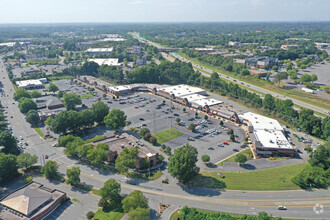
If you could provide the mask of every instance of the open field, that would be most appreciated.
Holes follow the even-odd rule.
[[[244,172],[230,172],[208,171],[201,171],[199,175],[194,178],[190,183],[190,185],[195,186],[214,188],[223,188],[235,190],[290,190],[299,189],[299,187],[290,180],[299,173],[306,166],[306,162],[301,164],[293,165],[254,171]],[[218,177],[218,173],[222,173],[222,177]]]
[[[96,220],[110,220],[108,219],[115,220],[120,220],[124,215],[124,213],[122,212],[117,211],[113,210],[109,211],[100,209],[99,210],[95,212],[95,215],[93,219]]]
[[[152,135],[152,136],[156,137],[159,144],[166,142],[170,140],[174,139],[183,135],[183,133],[179,131],[174,128],[169,128],[171,129],[167,129],[156,133]]]
[[[264,88],[283,95],[302,101],[322,108],[329,109],[330,109],[330,100],[325,98],[321,97],[311,94],[306,93],[302,91],[294,89],[290,89],[280,88],[277,86],[266,82],[246,76],[240,76],[235,77],[234,74],[224,70],[222,68],[213,66],[204,62],[202,62],[194,58],[191,58],[186,55],[187,54],[179,53],[181,56],[192,61],[197,64],[206,67],[211,70],[216,71],[229,76],[234,77],[242,81]]]

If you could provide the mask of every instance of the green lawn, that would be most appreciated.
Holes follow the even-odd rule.
[[[89,98],[94,96],[94,95],[90,93],[86,93],[88,94],[80,95],[81,100],[82,99]]]
[[[169,219],[170,220],[178,220],[179,215],[180,216],[182,209],[179,209],[172,213],[172,214]],[[197,212],[202,212],[206,214],[208,214],[211,216],[209,217],[214,216],[214,213],[222,213],[224,212],[219,212],[203,210],[197,209]],[[238,214],[234,214],[228,213],[233,219],[238,219],[236,220],[242,219],[243,215]],[[299,219],[292,219],[282,218],[282,220],[301,220]],[[259,217],[255,216],[255,220],[259,219],[257,218]],[[271,218],[269,219],[273,219],[275,218]]]
[[[237,154],[232,156],[218,164],[216,165],[221,165],[222,167],[223,163],[224,162],[235,162],[235,158],[238,154],[242,154],[246,155],[247,159],[249,160],[253,158],[253,154],[251,150],[248,148],[243,151]]]
[[[96,136],[93,138],[85,140],[85,144],[86,144],[96,141],[102,140],[106,138],[106,136],[98,135],[100,136]]]
[[[306,166],[306,162],[301,164],[293,165],[275,168],[254,171],[244,172],[232,172],[210,171],[201,171],[200,174],[190,181],[189,185],[213,188],[223,188],[235,190],[290,190],[299,189],[299,187],[290,180],[299,173]],[[224,178],[221,178],[216,174],[221,173]]]
[[[113,211],[115,210],[110,211],[99,209],[99,210],[95,212],[95,215],[93,219],[96,220],[120,220],[124,215],[124,213],[123,212]]]
[[[44,134],[40,128],[34,128],[34,129],[39,135],[39,136],[43,138],[44,136]]]
[[[173,128],[169,128],[169,129],[164,130],[151,135],[157,138],[157,142],[160,144],[168,141],[174,139],[183,135],[183,133]]]

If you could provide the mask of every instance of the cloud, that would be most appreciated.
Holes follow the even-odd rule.
[[[131,5],[139,5],[144,4],[147,2],[144,0],[136,0],[129,3]]]
[[[265,2],[262,0],[251,0],[250,3],[251,6],[255,8],[257,8],[263,6]]]

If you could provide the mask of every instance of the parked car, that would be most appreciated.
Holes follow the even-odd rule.
[[[45,155],[45,159],[48,159],[48,155]]]
[[[209,147],[208,150],[214,150],[214,148],[213,147]]]
[[[223,144],[228,145],[229,145],[229,143],[225,141],[224,140]]]
[[[219,148],[220,147],[224,147],[225,146],[221,143],[218,143]]]
[[[142,118],[139,118],[139,120],[144,121],[146,119]]]

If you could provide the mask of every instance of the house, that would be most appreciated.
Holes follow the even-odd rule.
[[[298,47],[298,45],[281,45],[281,49],[285,49],[286,50]]]
[[[51,189],[46,187],[39,183],[33,181],[28,184],[12,192],[1,199],[0,204],[0,219],[21,220],[40,220],[44,218],[51,213],[67,199],[66,193],[55,189]]]
[[[147,62],[145,58],[146,57],[141,57],[143,58],[138,57],[136,60],[136,64],[140,66],[143,66],[147,64]]]

